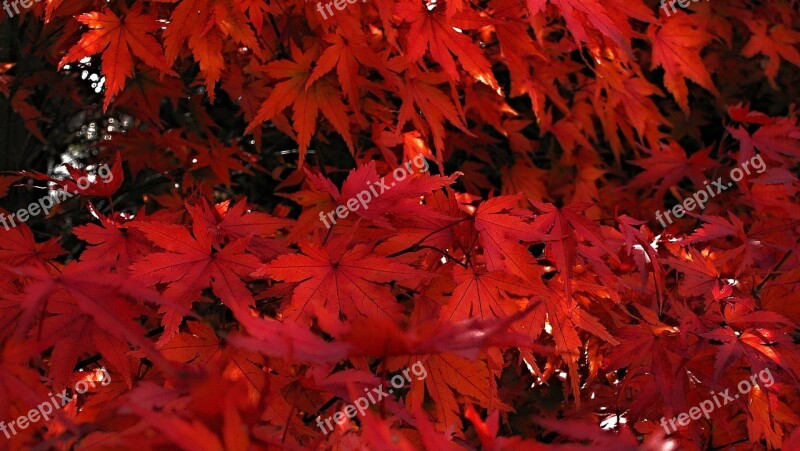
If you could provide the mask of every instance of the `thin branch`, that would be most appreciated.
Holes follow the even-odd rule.
[[[417,248],[420,249],[430,249],[438,252],[442,254],[448,258],[461,266],[466,269],[468,266],[455,257],[444,251],[435,247],[427,245],[418,245]]]
[[[780,268],[788,259],[793,253],[794,249],[790,249],[784,256],[776,265],[770,272],[759,284],[754,291],[757,296],[766,283],[777,275],[777,272]],[[799,240],[795,243],[800,243],[800,238]]]
[[[407,248],[403,250],[394,253],[387,256],[387,258],[395,257],[406,253],[413,252],[419,249],[421,244],[426,240],[433,235],[453,226],[465,221],[473,219],[473,216],[468,216],[433,231],[426,235],[414,244]]]

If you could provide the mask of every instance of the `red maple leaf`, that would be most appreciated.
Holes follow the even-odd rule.
[[[299,283],[293,292],[290,304],[282,311],[286,317],[307,321],[310,316],[322,314],[337,316],[341,313],[349,318],[365,317],[399,319],[402,307],[391,293],[388,282],[413,280],[425,276],[424,272],[373,254],[373,248],[366,245],[359,245],[349,248],[349,237],[334,238],[323,247],[307,242],[300,242],[301,254],[284,255],[259,268],[253,275],[259,277],[268,277],[276,280]]]
[[[295,60],[278,60],[268,63],[263,69],[269,76],[283,81],[279,82],[264,102],[246,130],[249,134],[265,121],[272,119],[287,107],[292,106],[292,115],[293,127],[298,137],[301,161],[304,159],[307,149],[316,126],[316,122],[319,110],[329,120],[339,134],[343,137],[352,152],[353,146],[347,112],[347,108],[331,85],[325,79],[311,83],[312,70],[311,63],[317,58],[314,50],[302,51],[292,43],[292,54]]]
[[[213,291],[224,303],[237,311],[246,310],[254,301],[242,278],[253,272],[260,263],[256,257],[245,252],[249,239],[243,238],[231,242],[222,248],[214,247],[206,228],[198,221],[193,226],[194,238],[184,226],[149,222],[139,222],[131,224],[146,235],[148,239],[166,251],[148,254],[145,258],[133,264],[130,269],[135,278],[147,284],[167,283],[168,287],[163,293],[166,298],[188,307],[193,301],[198,300],[202,290],[211,286]],[[180,313],[172,311],[163,311],[165,315],[162,322],[166,329],[160,340],[161,344],[168,342],[177,332],[183,317]]]
[[[123,21],[110,8],[81,15],[76,19],[93,30],[84,34],[80,39],[59,62],[59,70],[67,64],[98,53],[102,53],[102,72],[105,77],[106,92],[103,107],[107,109],[113,97],[123,89],[126,78],[133,76],[134,70],[132,55],[137,56],[146,64],[159,70],[162,74],[177,75],[166,63],[161,46],[151,34],[160,28],[154,16],[142,13],[143,4],[137,3],[129,10],[124,12]]]

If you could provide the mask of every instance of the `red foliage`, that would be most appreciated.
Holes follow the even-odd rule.
[[[74,158],[66,181],[44,159],[0,178],[0,196],[43,182],[75,194],[36,215],[27,205],[47,191],[31,191],[25,204],[3,203],[4,221],[17,216],[0,235],[0,421],[17,422],[14,436],[0,436],[1,449],[489,449],[635,449],[790,449],[800,443],[800,307],[800,165],[800,127],[793,102],[800,98],[800,16],[797,1],[711,0],[669,13],[653,0],[334,1],[334,16],[324,19],[314,3],[295,0],[47,1],[0,19],[0,36],[14,36],[9,48],[1,43],[0,93],[34,139]],[[418,362],[426,371],[359,415],[336,414]],[[663,424],[727,389],[738,395],[731,402],[666,434]],[[17,419],[65,388],[71,399],[49,419],[22,428]],[[107,368],[113,383],[74,391],[98,367]],[[91,174],[105,162],[115,179],[107,184]],[[329,434],[321,432],[318,419],[343,418]],[[745,394],[736,385],[748,379],[753,385]],[[774,381],[750,378],[768,371]]]

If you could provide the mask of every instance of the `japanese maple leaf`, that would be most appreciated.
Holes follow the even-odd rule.
[[[11,265],[36,264],[43,267],[56,258],[67,253],[58,243],[58,238],[54,238],[42,243],[36,243],[31,230],[26,224],[19,224],[18,226],[7,230],[0,228],[0,264],[5,265]]]
[[[283,312],[288,318],[300,318],[305,321],[314,314],[316,309],[327,308],[327,314],[338,316],[339,312],[351,319],[359,316],[380,317],[400,320],[402,309],[387,283],[394,281],[408,281],[426,274],[408,266],[374,254],[371,246],[360,244],[348,249],[348,237],[331,239],[324,247],[308,242],[299,243],[301,254],[284,255],[258,269],[253,275],[257,277],[265,277],[288,282],[300,282],[294,290],[290,305]]]
[[[582,345],[582,341],[578,333],[580,317],[573,312],[563,294],[547,287],[545,293],[537,293],[539,302],[530,304],[528,308],[533,310],[531,314],[515,325],[515,330],[529,334],[534,339],[538,338],[548,325],[557,351],[561,358],[567,365],[571,391],[576,399],[576,403],[580,404],[580,379],[578,368],[579,349]],[[533,288],[541,281],[527,279],[527,285]],[[523,355],[530,359],[534,358],[530,352],[522,347]],[[528,275],[532,271],[526,271]],[[589,319],[592,317],[587,314]]]
[[[709,43],[713,36],[703,29],[704,23],[694,15],[686,14],[681,14],[664,21],[660,24],[651,24],[647,30],[647,34],[652,44],[652,69],[661,66],[665,70],[664,79],[665,86],[675,98],[678,104],[685,114],[689,115],[688,90],[685,79],[691,80],[715,95],[720,96],[704,63],[700,54],[704,47]]]
[[[256,78],[249,73],[254,71],[244,72],[238,65],[231,65],[221,83],[222,87],[232,99],[236,99],[240,107],[240,112],[236,113],[242,115],[247,123],[252,122],[263,102],[272,90],[270,80],[263,78]],[[275,117],[273,121],[278,129],[290,136],[294,135],[287,119],[280,117]],[[253,131],[256,148],[261,148],[262,130],[258,128]],[[260,0],[255,3],[264,4]]]
[[[430,52],[431,58],[440,64],[445,73],[449,75],[452,80],[457,80],[461,78],[456,67],[455,62],[451,54],[456,55],[463,68],[476,79],[497,90],[499,86],[491,70],[491,66],[481,50],[468,35],[457,31],[453,27],[457,21],[449,20],[446,11],[440,7],[427,8],[425,3],[407,0],[397,4],[396,9],[398,15],[403,19],[411,24],[408,36],[407,49],[407,57],[410,62],[415,62],[421,59],[428,49]],[[461,27],[477,27],[485,20],[473,12],[468,19],[457,25]]]
[[[224,361],[223,355],[228,351],[235,351],[235,348],[224,346],[211,327],[201,322],[192,321],[187,324],[188,334],[180,334],[168,344],[160,349],[163,355],[169,360],[209,368],[219,368]]]
[[[736,238],[737,244],[735,241],[730,243],[730,247],[720,251],[721,255],[718,260],[721,263],[734,260],[737,278],[745,270],[752,267],[759,257],[766,254],[769,247],[783,251],[795,246],[795,241],[789,232],[797,224],[792,222],[784,223],[777,221],[758,221],[752,224],[747,232],[743,222],[731,212],[728,212],[728,220],[720,216],[710,216],[699,215],[696,216],[706,222],[689,237],[681,240],[679,244],[690,244],[700,242],[708,242],[722,238]]]
[[[353,102],[358,98],[357,87],[367,81],[358,74],[359,63],[377,69],[381,69],[382,60],[367,45],[367,37],[362,35],[344,38],[338,34],[326,35],[324,40],[331,44],[320,56],[306,84],[306,88],[310,87],[313,83],[335,68],[342,90],[343,95]]]
[[[487,268],[491,271],[504,269],[503,260],[508,258],[509,254],[523,251],[519,241],[536,241],[546,238],[543,234],[537,232],[536,228],[527,221],[534,216],[531,212],[517,208],[518,203],[525,197],[521,194],[510,196],[502,196],[489,199],[479,204],[474,216],[474,226],[480,237],[484,248],[484,252],[487,262]]]
[[[255,170],[263,170],[254,156],[250,154],[234,143],[224,143],[213,136],[201,139],[193,135],[191,142],[191,147],[196,153],[186,157],[186,163],[192,162],[189,168],[184,174],[183,181],[187,186],[200,186],[204,192],[210,193],[213,186],[217,184],[221,184],[231,187],[231,171],[239,171],[250,174]],[[207,174],[210,169],[212,175]]]
[[[183,306],[190,306],[192,302],[198,299],[203,289],[211,287],[213,292],[227,305],[240,311],[245,311],[252,302],[252,295],[242,279],[255,270],[260,263],[256,257],[245,252],[249,239],[245,238],[233,241],[220,250],[212,247],[212,242],[207,230],[198,220],[193,223],[194,238],[184,226],[151,222],[139,222],[131,224],[144,233],[148,239],[167,251],[151,254],[129,267],[136,279],[148,284],[165,283],[170,284],[163,294],[166,298],[174,301]],[[175,312],[166,312],[162,322],[166,328],[159,343],[164,344],[176,335],[183,316]]]
[[[525,287],[525,283],[517,277],[500,271],[490,272],[482,272],[467,268],[454,267],[454,281],[459,284],[454,290],[451,298],[441,311],[440,318],[449,321],[456,321],[471,318],[486,319],[509,316],[519,310],[518,306],[505,293],[511,293],[521,296],[530,293]]]
[[[38,124],[39,121],[46,117],[35,105],[33,97],[35,93],[33,90],[23,87],[18,87],[11,98],[10,104],[13,110],[25,121],[24,124],[28,131],[36,137],[42,142],[47,142]],[[0,93],[4,89],[0,84]]]
[[[110,135],[112,139],[104,144],[121,150],[122,159],[126,161],[127,166],[134,178],[146,168],[150,168],[157,172],[167,172],[174,167],[174,155],[161,149],[173,149],[178,150],[180,155],[189,151],[190,143],[182,136],[183,130],[177,129],[161,132],[153,126],[145,129],[130,129],[122,133],[114,133]]]
[[[624,8],[612,1],[606,2],[591,0],[587,1],[575,0],[527,0],[527,5],[531,15],[544,11],[548,2],[557,6],[564,18],[568,29],[576,41],[590,43],[594,47],[604,43],[605,38],[613,43],[617,52],[631,55],[630,38],[633,34],[633,30],[628,21],[630,15],[642,21],[652,21],[652,14],[639,1],[626,3]]]
[[[52,303],[48,310],[51,315],[45,318],[42,329],[42,343],[53,344],[53,348],[50,358],[54,389],[59,390],[67,386],[76,362],[88,352],[95,350],[101,353],[104,361],[124,379],[128,388],[132,387],[132,371],[128,356],[129,347],[126,342],[97,326],[91,316],[81,312],[76,303],[67,297]]]
[[[173,77],[161,77],[158,70],[140,64],[135,68],[136,76],[115,99],[115,106],[118,110],[150,122],[160,129],[165,128],[160,114],[162,101],[171,98],[173,107],[177,107],[177,101],[172,97],[175,92],[180,92],[184,86],[180,79]],[[153,143],[149,142],[152,148]],[[126,159],[130,163],[134,163]]]
[[[642,286],[646,285],[648,277],[646,269],[646,263],[651,263],[653,268],[653,278],[659,299],[659,307],[662,306],[664,291],[664,282],[665,270],[654,247],[651,243],[654,239],[651,232],[649,235],[650,239],[646,237],[644,231],[635,227],[644,225],[646,221],[638,221],[624,214],[617,217],[620,229],[624,235],[626,250],[629,255],[632,255],[636,262],[642,278]],[[634,249],[638,252],[632,253]]]
[[[791,338],[788,334],[764,327],[757,327],[749,328],[743,331],[738,331],[727,325],[701,335],[704,337],[722,342],[718,350],[714,366],[714,381],[718,381],[725,371],[735,364],[741,358],[745,358],[753,373],[755,373],[767,368],[768,364],[778,365],[794,376],[795,381],[800,372],[792,363],[792,359],[781,354],[788,353],[794,346]]]
[[[794,323],[779,313],[769,310],[757,308],[755,299],[748,297],[739,298],[731,297],[733,291],[731,286],[727,285],[720,290],[722,293],[721,298],[730,301],[722,306],[722,317],[715,315],[714,320],[731,326],[736,329],[742,330],[750,328],[769,328],[777,330],[789,328],[793,327]],[[725,295],[725,288],[729,289],[727,295]],[[719,297],[714,298],[719,300]]]
[[[763,389],[759,390],[754,389],[749,392],[747,396],[748,413],[746,417],[748,434],[753,445],[760,442],[763,436],[768,447],[775,449],[796,449],[795,445],[784,441],[789,430],[794,424],[794,431],[800,430],[796,425],[800,422],[800,418],[796,413],[797,409],[784,403],[779,397]]]
[[[778,74],[782,60],[788,61],[800,68],[800,53],[795,46],[800,43],[800,32],[787,27],[781,23],[771,26],[767,21],[743,19],[745,23],[753,34],[750,39],[742,50],[742,55],[746,57],[752,57],[759,53],[766,56],[765,72],[770,83],[774,89],[778,89],[775,79]]]
[[[422,362],[429,373],[423,383],[413,384],[407,400],[407,405],[411,408],[422,405],[425,387],[433,400],[435,407],[437,429],[443,431],[450,427],[455,426],[456,431],[461,430],[460,405],[465,402],[472,402],[491,409],[496,408],[507,411],[510,407],[502,403],[498,398],[496,381],[484,360],[470,360],[450,354],[441,354],[430,357]]]
[[[102,72],[106,79],[106,89],[103,107],[107,109],[113,97],[123,89],[125,79],[132,76],[134,72],[132,53],[149,66],[159,69],[162,73],[177,76],[165,61],[161,46],[151,34],[161,27],[153,16],[142,13],[143,3],[136,3],[131,10],[124,12],[124,21],[108,8],[78,16],[77,20],[88,26],[91,30],[83,35],[77,44],[71,48],[59,63],[58,70],[66,64],[102,52]]]
[[[170,64],[174,63],[186,42],[199,66],[205,81],[206,91],[212,104],[215,98],[215,84],[220,78],[225,66],[223,47],[226,37],[251,50],[257,55],[261,55],[261,48],[244,10],[248,6],[243,2],[228,0],[186,0],[178,3],[171,15],[169,24],[164,32],[164,41],[166,52],[166,59]]]
[[[521,80],[529,77],[528,65],[523,61],[530,57],[537,57],[544,61],[546,57],[540,45],[536,41],[527,39],[527,24],[514,19],[525,13],[526,5],[521,2],[516,2],[509,0],[501,0],[495,3],[495,11],[492,18],[494,28],[503,53],[508,59],[508,64],[511,74],[512,96],[516,96],[519,89],[517,85]],[[452,2],[447,2],[449,8]]]
[[[633,326],[625,326],[616,334],[622,343],[613,349],[604,368],[611,370],[627,367],[630,374],[651,376],[645,385],[648,395],[634,406],[637,411],[648,409],[647,404],[659,399],[665,400],[675,413],[688,410],[686,378],[679,376],[687,357],[680,346],[675,328],[671,327],[656,320],[655,324],[646,322]],[[639,310],[656,317],[656,313],[640,306]],[[633,382],[631,378],[624,378],[622,389]]]
[[[45,7],[45,23],[49,23],[54,19],[60,17],[71,17],[93,7],[90,0],[81,0],[73,2],[62,0],[54,0],[47,3]]]
[[[597,75],[594,81],[589,82],[595,93],[593,104],[595,112],[602,123],[604,134],[608,140],[616,161],[620,162],[623,154],[627,152],[617,135],[629,136],[633,129],[647,142],[652,146],[669,137],[658,128],[670,124],[661,114],[651,96],[664,96],[661,88],[649,82],[639,74],[621,64],[599,64],[596,70]],[[584,116],[577,124],[585,135],[592,138],[594,128],[589,117]],[[639,145],[628,137],[627,141],[632,145]],[[578,163],[582,165],[587,165],[582,157]],[[553,96],[548,90],[548,95],[552,100]]]
[[[254,352],[250,352],[228,344],[227,340],[220,337],[209,325],[196,321],[190,321],[187,325],[187,333],[180,333],[173,339],[159,350],[167,360],[188,364],[188,365],[230,375],[237,372],[247,383],[247,387],[252,396],[258,396],[267,386],[266,376],[263,370],[264,358]]]
[[[313,83],[307,88],[312,72],[311,64],[316,58],[316,52],[312,49],[304,53],[292,43],[292,54],[295,60],[279,60],[273,61],[264,66],[263,70],[271,77],[285,80],[276,84],[274,89],[261,106],[256,116],[244,132],[251,133],[264,122],[273,118],[292,104],[292,115],[293,127],[297,134],[301,162],[303,161],[315,127],[318,114],[320,110],[346,142],[352,152],[354,148],[349,129],[348,109],[341,100],[337,91],[330,83],[323,79]]]
[[[423,169],[416,166],[409,161],[399,167],[403,170],[403,178],[396,178],[392,172],[383,177],[378,176],[374,160],[351,171],[341,188],[341,194],[331,181],[320,176],[306,171],[310,183],[318,189],[328,193],[343,206],[351,199],[360,199],[359,193],[365,192],[370,193],[370,185],[378,195],[372,196],[364,202],[364,207],[353,211],[353,214],[370,220],[383,227],[393,228],[388,216],[399,217],[413,217],[426,222],[450,218],[420,203],[420,197],[453,183],[462,174],[458,172],[450,176],[437,175],[433,176],[423,173]],[[388,189],[379,186],[384,184]]]
[[[440,73],[421,73],[412,67],[405,75],[405,82],[395,81],[398,91],[404,93],[401,107],[398,114],[398,123],[396,129],[396,133],[400,132],[408,121],[412,119],[418,128],[425,128],[417,113],[414,109],[415,104],[426,118],[424,122],[431,129],[436,149],[443,150],[445,133],[444,123],[445,119],[469,136],[474,136],[467,127],[463,112],[459,105],[452,100],[436,86],[447,82],[447,77]],[[451,98],[455,99],[454,93]]]
[[[150,248],[150,243],[138,229],[129,228],[125,225],[115,225],[113,221],[101,217],[101,224],[87,224],[73,228],[73,233],[79,238],[89,244],[81,255],[81,260],[103,260],[118,268],[126,270],[133,262],[146,255]]]
[[[681,273],[682,277],[678,286],[678,292],[683,296],[700,296],[710,293],[720,274],[712,260],[703,256],[699,251],[692,247],[688,247],[688,252],[679,257],[671,257],[667,259],[668,265],[676,269]]]
[[[572,283],[574,267],[579,251],[579,236],[593,245],[611,255],[615,255],[615,251],[607,244],[606,239],[599,225],[590,220],[583,214],[592,204],[586,203],[574,203],[561,208],[557,208],[551,204],[539,203],[533,203],[542,213],[531,225],[539,231],[547,234],[556,262],[564,283],[566,301],[571,306],[573,302],[572,295]],[[597,260],[593,255],[586,253],[585,257],[590,260]],[[601,261],[599,265],[605,265]]]
[[[146,356],[166,369],[172,368],[167,361],[156,351],[151,342],[144,337],[144,330],[134,319],[133,309],[126,303],[126,297],[150,302],[175,312],[179,315],[193,315],[188,310],[160,296],[153,290],[138,285],[129,278],[109,272],[106,263],[102,261],[69,263],[56,278],[39,268],[31,267],[16,268],[14,272],[20,275],[37,281],[26,287],[25,296],[22,302],[23,312],[17,327],[17,336],[23,336],[28,332],[37,316],[44,316],[51,299],[58,300],[65,296],[77,305],[80,312],[90,317],[97,327],[119,339],[124,340],[138,347]]]
[[[537,201],[541,201],[549,196],[546,184],[547,176],[547,171],[538,168],[524,157],[520,157],[513,166],[507,168],[503,168],[502,178],[503,182],[503,186],[501,190],[501,195],[514,195],[518,193],[523,193],[527,198]],[[526,137],[520,141],[527,141]]]
[[[800,128],[797,124],[797,118],[771,118],[770,122],[763,125],[751,135],[744,126],[731,127],[726,127],[733,137],[740,141],[741,149],[737,159],[740,163],[755,156],[755,148],[769,158],[779,161],[784,160],[795,161],[800,155]]]
[[[668,189],[678,184],[684,177],[688,177],[695,186],[702,187],[706,177],[703,171],[713,168],[717,163],[709,157],[710,147],[705,148],[700,151],[688,156],[683,148],[676,142],[670,140],[669,144],[660,144],[657,149],[645,150],[651,156],[631,161],[632,163],[643,168],[644,172],[636,175],[633,181],[634,186],[647,188],[656,187],[655,198],[662,199]]]
[[[238,239],[251,235],[260,236],[269,236],[290,223],[290,221],[262,213],[247,210],[247,200],[243,199],[231,206],[229,200],[216,205],[212,208],[204,198],[197,206],[186,206],[195,220],[200,222],[207,230],[212,239],[215,246],[220,244],[221,240],[225,238]]]
[[[263,26],[265,25],[264,16],[274,11],[276,5],[272,5],[259,0],[234,0],[238,10],[246,10],[251,23],[255,31],[256,36],[259,36],[263,34]]]
[[[575,302],[571,297],[572,288],[566,289],[564,294],[543,284],[541,267],[528,250],[517,244],[505,253],[505,265],[509,272],[523,279],[527,290],[534,295],[525,310],[532,312],[514,325],[515,329],[537,338],[549,324],[557,350],[568,367],[572,392],[576,399],[576,404],[580,402],[579,393],[580,389],[578,368],[579,348],[583,344],[577,329],[583,329],[612,344],[617,343],[592,315],[580,308],[574,308]],[[572,261],[579,253],[570,251],[573,245],[577,246],[576,236],[568,230],[572,223],[561,214],[551,205],[545,203],[548,213],[538,218],[532,225],[538,225],[545,229],[552,227],[549,240],[554,240],[553,251],[556,255],[563,254],[563,262]],[[580,219],[573,216],[582,209],[581,204],[575,204],[562,208],[579,226],[575,228],[584,236],[596,236],[589,240],[596,244],[599,238],[595,234],[599,232],[599,227],[584,217]],[[565,288],[572,285],[568,281],[571,277],[563,276],[565,280]],[[568,268],[575,263],[564,263]],[[528,352],[527,357],[534,358]],[[581,224],[585,220],[589,224]],[[538,209],[540,204],[535,203]]]
[[[265,260],[270,260],[281,253],[286,253],[288,249],[284,243],[269,237],[280,229],[288,226],[291,222],[285,219],[274,217],[265,213],[248,210],[247,200],[243,199],[230,207],[230,201],[226,201],[211,207],[204,198],[199,204],[187,207],[194,221],[198,221],[205,226],[214,246],[218,247],[225,239],[234,240],[248,237],[252,237],[248,245],[248,251]]]

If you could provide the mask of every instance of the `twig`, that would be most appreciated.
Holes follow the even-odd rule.
[[[426,240],[433,235],[453,226],[465,221],[473,219],[473,216],[468,216],[433,231],[426,235],[414,244],[407,248],[403,250],[394,253],[387,256],[387,258],[395,257],[407,253],[412,252],[419,249],[420,244]]]
[[[459,265],[466,269],[468,266],[455,257],[444,251],[435,247],[427,245],[417,245],[417,249],[430,249],[438,252],[442,254]]]
[[[759,284],[754,291],[755,295],[759,294],[761,290],[767,282],[776,276],[777,272],[780,268],[788,259],[793,253],[794,249],[790,249],[763,280]],[[796,243],[800,243],[800,239],[798,239]]]

